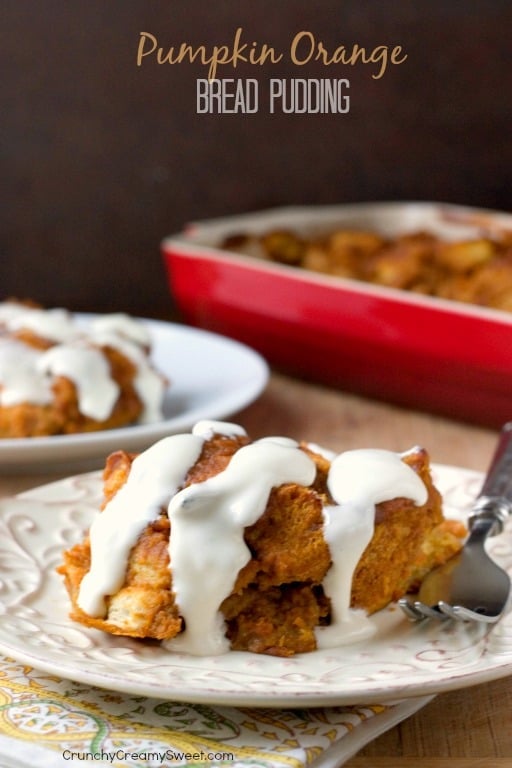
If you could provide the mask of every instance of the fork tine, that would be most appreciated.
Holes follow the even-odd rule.
[[[429,618],[438,620],[442,620],[446,618],[446,614],[441,613],[437,605],[432,607],[427,605],[420,601],[415,601],[414,606],[425,618]]]
[[[406,598],[402,598],[397,602],[405,615],[412,621],[420,621],[428,619],[441,620],[453,619],[459,621],[474,621],[488,623],[495,623],[498,619],[500,615],[486,615],[485,613],[473,611],[460,605],[453,606],[448,603],[441,601],[434,607],[429,606],[420,601],[411,602]]]
[[[418,611],[412,603],[406,598],[402,598],[397,602],[404,613],[410,620],[417,621],[426,618],[422,613]]]
[[[447,617],[457,620],[465,620],[461,612],[461,606],[453,606],[443,601],[439,601],[438,605],[441,612]]]
[[[475,621],[487,623],[494,623],[499,619],[500,615],[489,615],[482,612],[472,610],[461,605],[452,606],[441,601],[440,600],[439,607],[442,612],[454,619],[461,621]]]
[[[444,604],[445,610],[441,610],[440,606],[430,606],[420,601],[411,602],[408,598],[401,598],[398,602],[400,607],[408,618],[414,621],[419,621],[427,619],[441,620],[445,620],[450,617],[453,618],[462,618],[462,615],[455,615],[451,606]]]

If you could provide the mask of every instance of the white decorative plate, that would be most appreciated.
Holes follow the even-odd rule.
[[[0,650],[7,656],[62,677],[118,691],[191,702],[259,706],[312,706],[380,702],[449,690],[512,674],[512,614],[510,610],[491,630],[487,625],[454,622],[411,624],[395,606],[376,614],[377,634],[370,640],[333,650],[313,652],[286,659],[236,652],[217,657],[198,658],[164,651],[159,644],[131,640],[84,628],[68,619],[68,597],[55,568],[60,563],[62,550],[81,540],[99,503],[101,489],[99,473],[90,473],[46,485],[0,503]],[[477,494],[482,479],[479,473],[445,466],[435,466],[436,483],[445,496],[447,515],[460,517]],[[512,526],[489,543],[491,555],[512,574]]]
[[[164,402],[164,420],[154,424],[141,425],[85,434],[0,440],[0,473],[22,473],[53,470],[77,472],[102,466],[105,456],[122,446],[125,450],[140,451],[165,435],[188,430],[199,419],[219,419],[236,412],[252,402],[265,387],[268,379],[268,366],[261,356],[245,345],[222,336],[182,325],[157,321],[143,320],[150,332],[153,346],[152,358],[157,368],[171,381]],[[85,323],[92,315],[79,315]]]

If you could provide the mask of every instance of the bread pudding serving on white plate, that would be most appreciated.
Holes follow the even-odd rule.
[[[45,309],[33,304],[11,300],[0,302],[0,438],[21,438],[97,431],[140,423],[149,423],[161,420],[164,393],[168,383],[152,364],[150,357],[150,339],[147,329],[141,321],[121,313],[94,316],[87,325],[65,309]]]
[[[202,421],[190,433],[168,436],[137,456],[121,451],[109,455],[104,471],[104,502],[84,540],[66,551],[60,569],[72,603],[71,617],[77,622],[114,634],[159,640],[170,650],[202,655],[220,654],[233,649],[284,657],[335,646],[365,638],[372,629],[367,618],[418,585],[427,572],[459,551],[465,532],[464,525],[443,517],[441,497],[432,482],[427,451],[417,447],[402,453],[370,449],[352,450],[337,454],[283,436],[251,440],[242,427],[231,423]]]

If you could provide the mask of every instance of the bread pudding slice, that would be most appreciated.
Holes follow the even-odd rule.
[[[354,618],[375,613],[416,586],[428,571],[458,552],[466,530],[458,523],[444,519],[440,495],[432,481],[427,451],[417,447],[403,454],[380,451],[355,451],[328,458],[321,450],[280,437],[252,441],[238,425],[202,422],[188,435],[170,436],[138,456],[119,451],[108,457],[104,472],[104,504],[85,539],[65,552],[60,570],[72,602],[71,617],[77,622],[114,634],[162,640],[168,648],[203,655],[221,653],[231,649],[284,657],[350,641]]]

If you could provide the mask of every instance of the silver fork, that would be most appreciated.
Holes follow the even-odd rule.
[[[497,621],[504,611],[510,592],[510,576],[488,556],[484,547],[486,539],[502,532],[506,520],[512,513],[512,421],[503,426],[495,453],[481,491],[473,507],[468,522],[470,534],[461,552],[452,558],[444,565],[434,570],[424,579],[417,596],[400,598],[399,604],[406,615],[413,620],[453,618],[460,620],[492,623]]]

